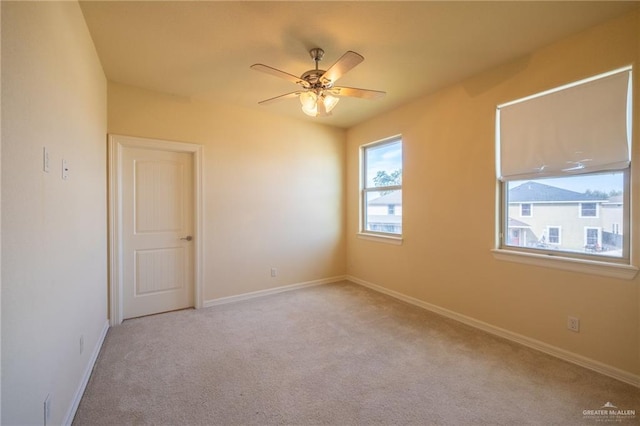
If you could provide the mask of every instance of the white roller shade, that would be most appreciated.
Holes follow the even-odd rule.
[[[630,165],[631,87],[631,69],[627,68],[609,74],[510,103],[498,107],[498,176],[501,180],[533,178],[599,171],[624,169]]]

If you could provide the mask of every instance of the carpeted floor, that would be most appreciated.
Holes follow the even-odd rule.
[[[623,410],[636,410],[636,419],[622,418],[622,424],[636,424],[640,417],[640,390],[631,386],[417,308],[355,284],[345,282],[318,286],[201,310],[187,310],[126,321],[121,326],[110,329],[74,421],[74,425],[118,425],[141,424],[168,425],[325,425],[573,425],[596,424],[609,419],[584,414],[585,410],[597,410],[608,402]]]

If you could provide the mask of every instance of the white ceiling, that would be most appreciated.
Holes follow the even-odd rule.
[[[107,77],[111,81],[196,99],[234,104],[249,108],[267,109],[275,113],[347,128],[423,95],[497,65],[523,56],[535,49],[635,8],[639,3],[622,1],[586,2],[508,2],[360,1],[350,2],[324,1],[275,2],[269,1],[175,1],[169,2],[81,1],[81,7]],[[314,47],[322,47],[326,53],[320,67],[326,69],[349,49],[365,56],[365,61],[343,76],[338,85],[387,91],[386,97],[374,101],[343,97],[331,117],[313,118],[304,115],[297,100],[291,99],[267,106],[257,105],[259,101],[297,90],[296,84],[248,68],[251,64],[262,63],[296,75],[315,67],[307,51]]]

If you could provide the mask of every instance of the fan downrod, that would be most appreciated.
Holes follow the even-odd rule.
[[[316,69],[317,67],[317,63],[322,60],[322,59],[324,55],[324,50],[320,48],[314,48],[309,51],[309,53],[311,57],[316,63]]]
[[[318,68],[318,62],[323,59],[324,54],[324,50],[320,48],[314,48],[309,51],[311,57],[315,62],[315,69],[307,71],[301,75],[301,78],[309,83],[312,89],[330,88],[330,85],[324,84],[320,81],[320,77],[322,77],[326,71]]]

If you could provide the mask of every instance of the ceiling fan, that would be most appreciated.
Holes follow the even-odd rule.
[[[340,77],[363,61],[364,57],[354,51],[348,51],[326,71],[318,68],[318,64],[324,56],[324,50],[320,48],[314,48],[309,51],[310,56],[315,62],[315,68],[305,72],[299,77],[263,64],[254,64],[249,68],[259,71],[290,81],[300,86],[299,90],[261,101],[258,104],[265,105],[281,100],[299,97],[304,113],[311,116],[326,116],[331,115],[331,111],[339,101],[339,96],[344,96],[368,99],[377,99],[383,97],[386,93],[382,91],[345,87],[333,86]]]

